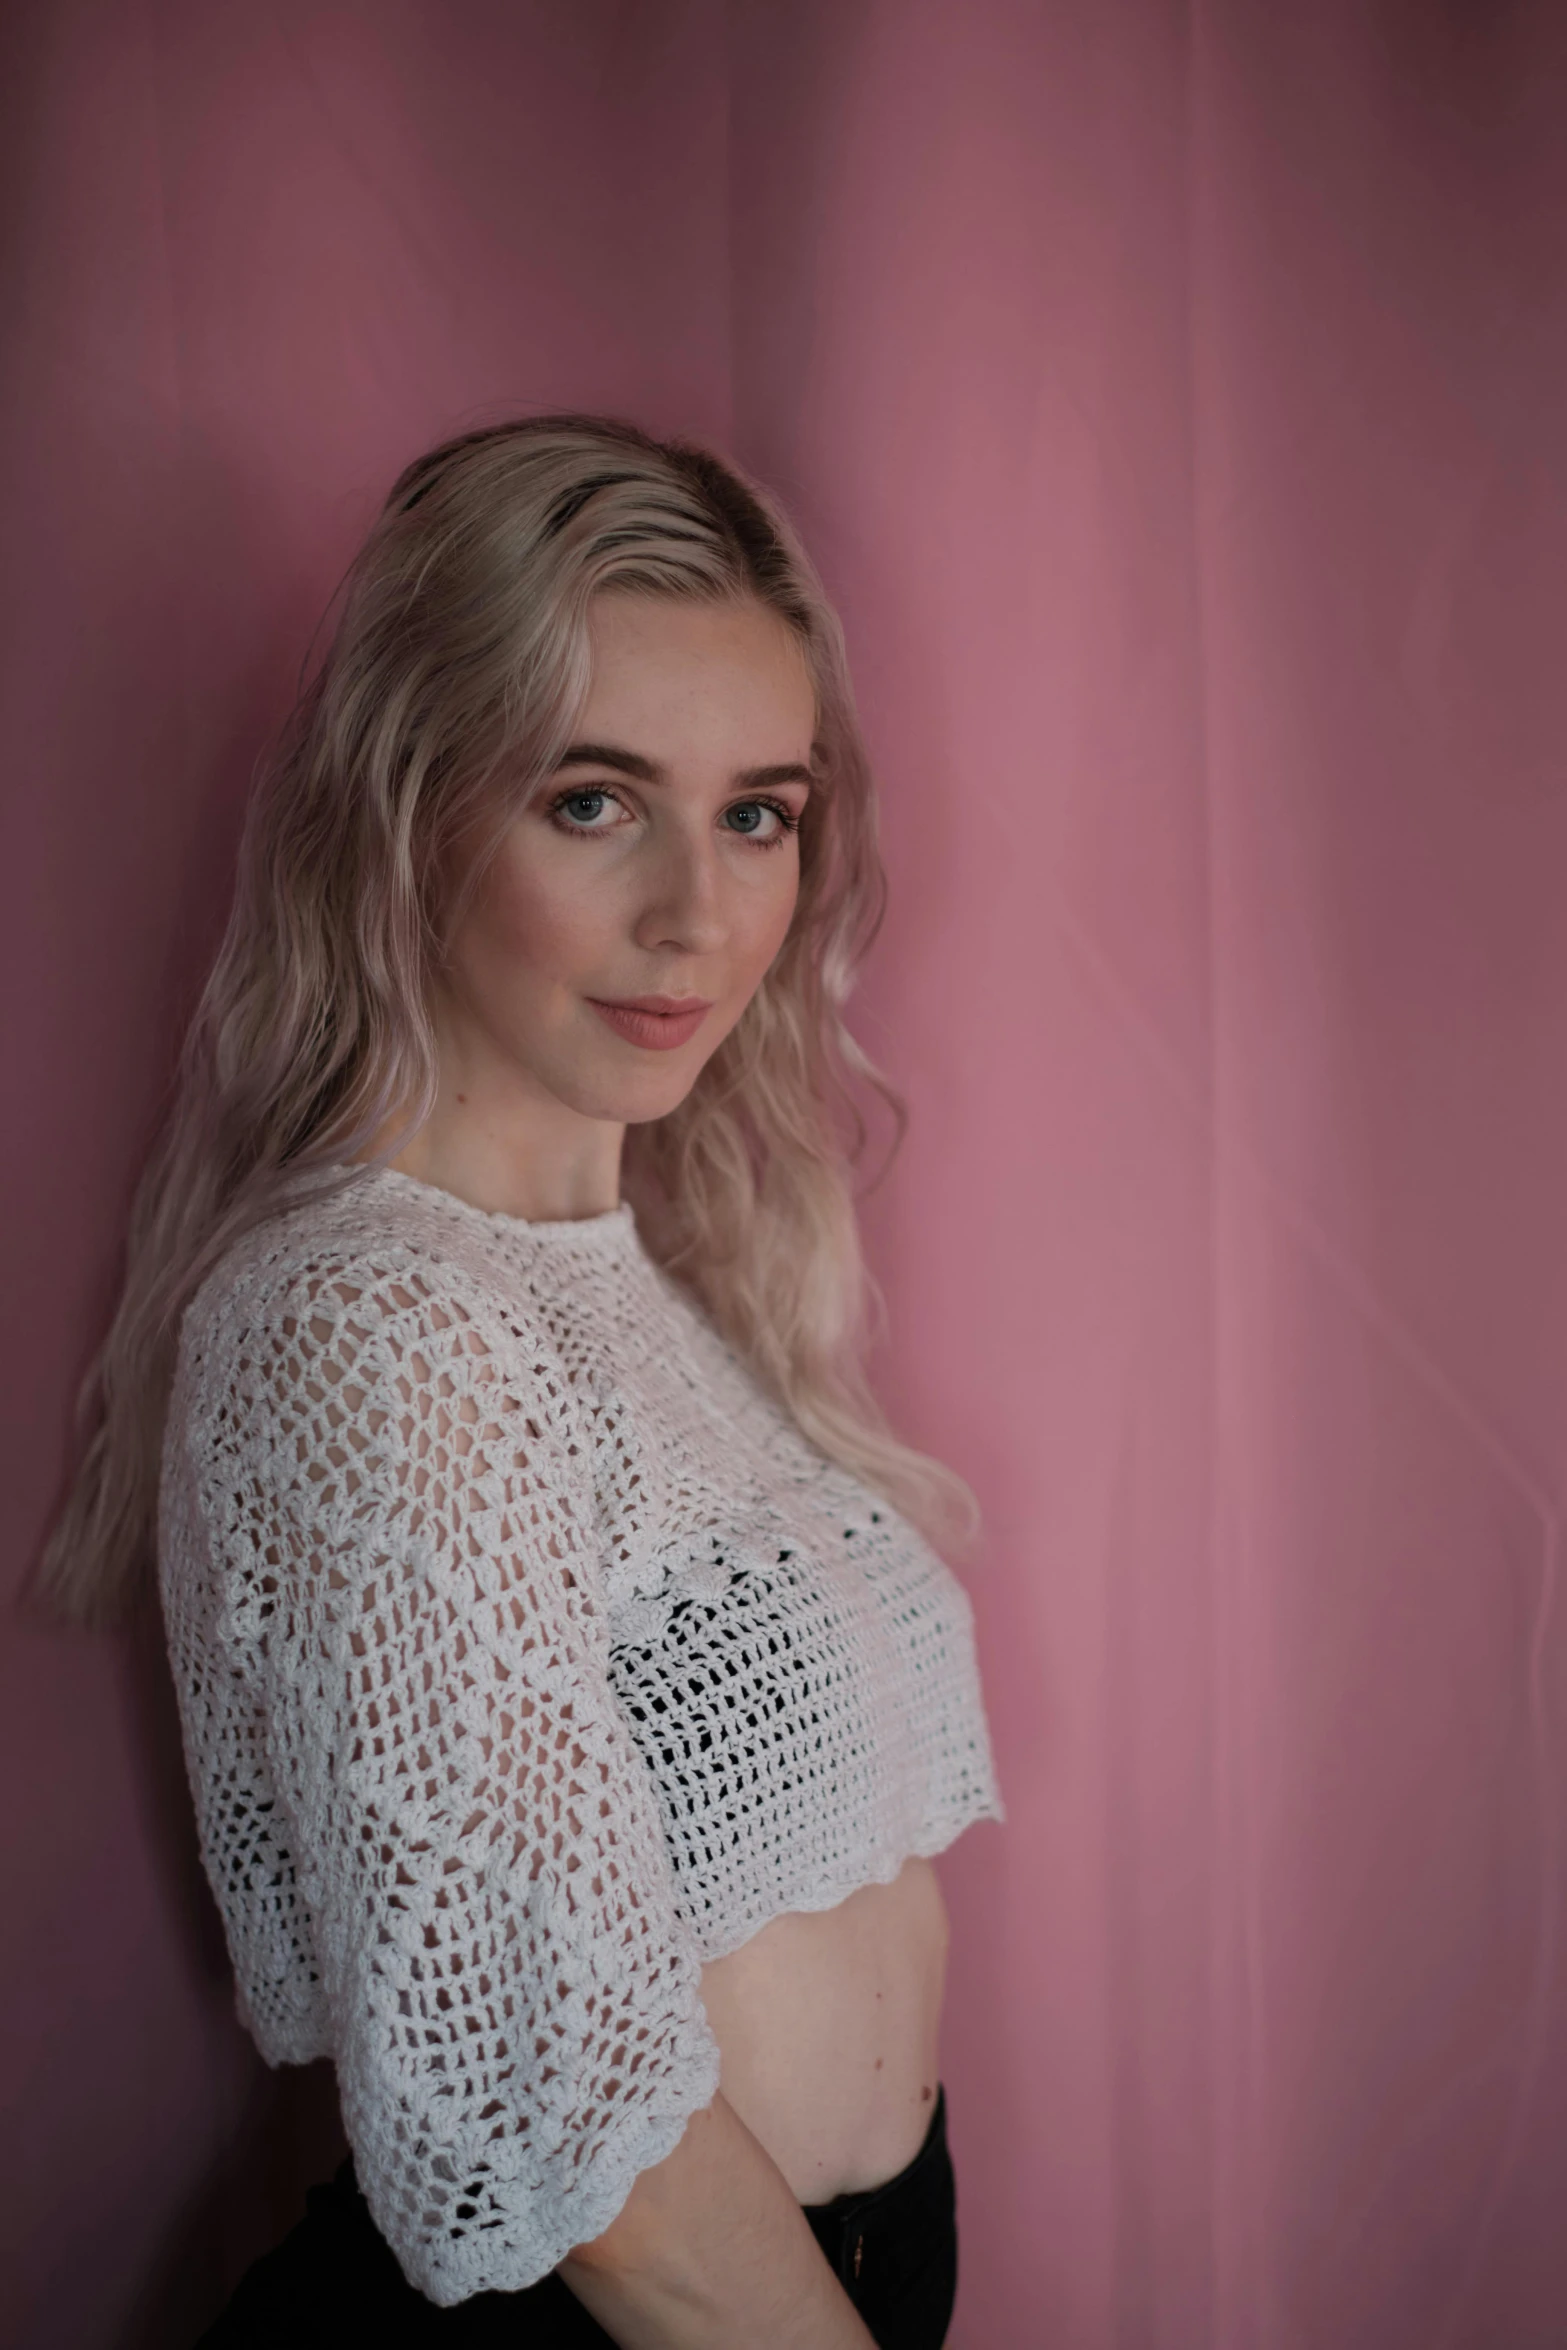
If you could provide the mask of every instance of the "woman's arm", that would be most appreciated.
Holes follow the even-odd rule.
[[[672,2154],[640,2174],[622,2211],[602,2235],[572,2251],[556,2272],[622,2350],[872,2350],[872,2337],[829,2267],[782,2173],[721,2095],[692,2116]]]
[[[200,1442],[208,1510],[225,1562],[224,1622],[249,1629],[203,1665],[191,1703],[220,1709],[229,1676],[240,1672],[264,1715],[267,1764],[337,2070],[345,2125],[370,2213],[412,2283],[438,2304],[529,2286],[611,2225],[642,2171],[660,2163],[719,2087],[719,2053],[701,2002],[701,1952],[680,1913],[654,1787],[610,1687],[589,1458],[577,1398],[547,1350],[463,1288],[454,1270],[405,1262],[392,1244],[342,1260],[323,1246],[238,1311],[203,1354]],[[221,1787],[224,1760],[215,1750],[204,1767]]]

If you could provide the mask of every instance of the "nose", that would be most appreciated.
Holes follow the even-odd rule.
[[[707,826],[671,828],[647,868],[648,890],[634,926],[635,942],[647,951],[674,950],[693,956],[715,954],[728,943],[730,924],[722,859]]]

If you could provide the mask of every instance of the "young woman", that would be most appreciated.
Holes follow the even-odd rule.
[[[265,777],[245,839],[236,909],[187,1051],[177,1110],[136,1215],[126,1293],[97,1374],[99,1427],[48,1568],[79,1607],[106,1603],[155,1549],[204,1858],[226,1926],[243,2017],[269,2063],[333,2058],[353,2160],[244,2282],[208,2343],[618,2343],[625,2350],[940,2350],[955,2292],[955,2212],[936,2053],[947,1929],[931,1860],[973,1819],[1000,1816],[964,1593],[927,1542],[962,1490],[882,1426],[856,1364],[861,1272],[842,1137],[853,1050],[840,1011],[879,903],[872,803],[835,621],[792,533],[764,498],[709,455],[589,418],[524,421],[448,443],[404,473],[348,578],[337,634]]]

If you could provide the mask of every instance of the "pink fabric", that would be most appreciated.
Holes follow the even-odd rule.
[[[795,506],[844,610],[884,790],[893,900],[859,1025],[912,1098],[913,1141],[867,1209],[895,1336],[880,1360],[888,1400],[980,1487],[991,1533],[971,1573],[1010,1825],[976,1830],[943,1863],[956,1929],[945,2063],[964,2206],[958,2350],[1541,2350],[1567,2331],[1567,2071],[1558,1926],[1567,1641],[1556,1583],[1567,1363],[1567,941],[1561,599],[1567,528],[1566,23],[1555,9],[1011,0],[704,0],[655,8],[290,0],[264,13],[108,0],[12,12],[5,366],[7,811],[7,1493],[17,1581],[57,1486],[71,1386],[112,1280],[118,1216],[220,908],[243,780],[339,568],[394,467],[441,432],[524,405],[600,404],[727,441]],[[162,1699],[133,1648],[14,1625],[3,1663],[6,2292],[18,2349],[183,2339],[287,2209],[297,2164],[242,2041],[191,1873]]]

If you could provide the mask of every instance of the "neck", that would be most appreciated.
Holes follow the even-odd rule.
[[[397,1170],[447,1192],[473,1206],[530,1221],[571,1221],[598,1215],[617,1207],[624,1125],[585,1117],[549,1096],[521,1086],[485,1083],[486,1072],[451,1066],[442,1067],[436,1101],[430,1115],[390,1162]]]
[[[624,1127],[592,1131],[575,1154],[537,1149],[537,1136],[517,1134],[487,1120],[445,1122],[436,1111],[391,1163],[397,1170],[447,1192],[473,1206],[530,1221],[572,1221],[605,1213],[619,1204],[619,1164]]]

